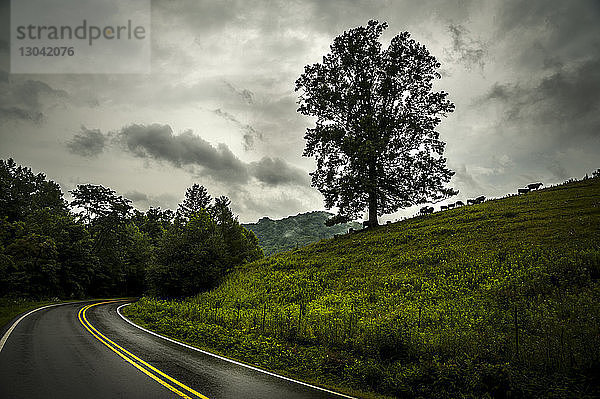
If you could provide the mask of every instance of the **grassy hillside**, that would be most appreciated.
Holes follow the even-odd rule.
[[[600,181],[597,177],[522,195],[438,213],[327,240],[240,267],[217,289],[183,301],[164,301],[146,298],[127,309],[128,315],[145,326],[193,344],[271,369],[329,386],[336,386],[364,397],[382,395],[400,397],[598,397],[600,366]]]
[[[351,226],[356,229],[362,227],[358,222],[346,223],[333,226],[325,226],[325,221],[330,218],[333,214],[321,211],[314,211],[285,218],[278,220],[273,220],[267,217],[261,219],[256,223],[246,224],[242,225],[255,233],[259,240],[260,245],[263,249],[265,255],[269,255],[307,245],[325,238],[330,238],[337,234],[342,234],[347,232]]]

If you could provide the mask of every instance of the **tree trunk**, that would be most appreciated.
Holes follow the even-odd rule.
[[[369,202],[368,206],[369,220],[368,218],[369,227],[374,227],[378,225],[377,214],[377,184],[376,165],[374,161],[371,161],[369,167],[369,177],[371,185],[371,189],[369,193]]]
[[[369,217],[368,221],[369,223],[369,227],[374,227],[378,225],[377,212],[377,199],[376,192],[372,192],[370,193],[369,194],[369,207],[368,211]]]

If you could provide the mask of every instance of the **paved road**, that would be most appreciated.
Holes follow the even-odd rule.
[[[12,332],[0,353],[0,398],[18,399],[53,398],[129,398],[244,398],[335,398],[339,396],[265,374],[169,342],[149,334],[125,322],[116,312],[116,308],[125,302],[114,302],[89,307],[82,303],[57,306],[38,311],[24,318]]]

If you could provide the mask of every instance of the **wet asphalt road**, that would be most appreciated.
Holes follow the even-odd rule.
[[[9,337],[0,354],[0,398],[22,399],[49,398],[179,398],[183,397],[153,379],[115,353],[87,330],[78,317],[78,313],[86,304],[78,303],[58,306],[40,310],[28,316],[20,322]],[[116,312],[116,308],[126,302],[119,302],[91,307],[86,312],[88,322],[107,338],[169,376],[198,392],[202,397],[181,388],[155,372],[151,373],[191,398],[277,398],[285,399],[308,398],[339,398],[339,396],[262,373],[174,344],[149,334],[125,322]]]

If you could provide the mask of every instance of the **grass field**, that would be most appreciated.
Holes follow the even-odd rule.
[[[599,397],[600,386],[600,179],[595,178],[417,218],[320,242],[239,267],[216,289],[185,300],[143,299],[126,309],[126,314],[135,321],[157,332],[272,370],[367,397],[545,397]]]

